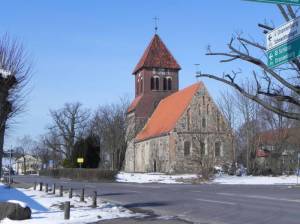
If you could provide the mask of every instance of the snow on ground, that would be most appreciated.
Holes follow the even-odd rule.
[[[74,196],[71,200],[66,193],[64,197],[53,196],[55,195],[44,193],[46,192],[35,191],[32,189],[15,189],[13,188],[9,189],[4,186],[0,184],[0,202],[12,200],[16,200],[27,204],[32,210],[32,219],[20,221],[14,221],[7,218],[0,221],[1,224],[13,224],[17,223],[28,224],[60,224],[65,223],[76,224],[96,222],[96,221],[101,220],[136,216],[141,215],[134,213],[127,209],[123,207],[112,204],[107,202],[102,202],[99,198],[97,202],[98,206],[97,208],[91,208],[92,200],[91,198],[85,198],[85,202],[80,202],[80,198],[78,196]],[[70,220],[64,220],[64,213],[59,206],[66,201],[71,201],[71,207]]]
[[[168,175],[161,173],[131,173],[121,172],[117,175],[116,180],[118,182],[122,182],[141,183],[157,183],[174,184],[183,183],[183,180],[192,179],[198,178],[196,174],[172,175]]]
[[[240,176],[235,176],[221,175],[223,176],[217,176],[212,182],[214,183],[221,184],[225,184],[246,185],[275,185],[273,184],[282,185],[286,185],[297,184],[297,177],[296,175],[286,176],[280,176],[276,177],[268,176],[244,176],[238,177]],[[299,178],[299,183],[300,181],[300,176]]]

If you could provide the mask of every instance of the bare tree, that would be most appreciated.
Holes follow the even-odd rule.
[[[26,95],[25,87],[28,83],[31,70],[31,66],[28,61],[27,56],[23,47],[19,42],[15,40],[11,40],[8,35],[5,35],[0,38],[0,178],[2,175],[2,165],[3,151],[5,132],[13,118],[23,111],[25,103],[24,99],[25,93]]]
[[[83,137],[88,124],[90,114],[89,110],[83,109],[81,103],[66,103],[63,108],[56,110],[51,110],[50,113],[52,118],[53,124],[49,127],[50,133],[49,137],[46,140],[49,147],[50,147],[55,151],[57,151],[63,154],[68,161],[71,158],[72,152],[77,141]]]
[[[262,58],[262,57],[266,58],[266,49],[263,43],[244,37],[242,33],[238,33],[230,39],[228,46],[228,52],[213,52],[209,46],[206,55],[213,56],[218,56],[225,57],[219,62],[224,63],[236,61],[243,61],[258,69],[252,70],[252,78],[255,82],[255,91],[251,92],[244,88],[239,79],[242,72],[239,68],[229,73],[225,73],[220,76],[207,73],[197,72],[197,77],[207,77],[224,83],[234,88],[244,96],[254,101],[269,110],[284,117],[300,121],[300,63],[299,59],[295,59],[288,64],[280,66],[275,69],[269,68]],[[277,4],[279,11],[286,21],[296,18],[296,14],[291,6],[285,6]],[[288,111],[281,107],[276,106],[276,104],[269,104],[266,98],[274,99],[274,101],[285,103],[298,108],[294,111]],[[263,28],[264,34],[274,29],[267,24],[259,24],[259,27]]]
[[[121,169],[123,165],[124,158],[127,145],[126,134],[126,112],[129,104],[128,100],[123,98],[119,103],[101,106],[99,107],[91,121],[91,128],[93,135],[97,137],[99,141],[100,159],[100,166],[106,168],[105,162],[109,162],[110,169],[114,170]]]

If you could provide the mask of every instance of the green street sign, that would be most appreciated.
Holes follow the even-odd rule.
[[[268,51],[267,50],[268,63],[268,67],[273,68],[280,65],[292,60],[300,56],[300,38],[299,38],[287,43],[285,43],[279,46]]]
[[[282,4],[289,4],[296,5],[300,5],[300,0],[246,0],[249,1],[262,2],[267,3]]]

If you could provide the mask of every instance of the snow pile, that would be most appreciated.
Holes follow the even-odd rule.
[[[11,203],[18,204],[22,207],[25,208],[29,206],[24,202],[16,200],[8,200],[7,202]]]
[[[28,205],[32,211],[32,219],[22,221],[22,224],[60,224],[67,223],[76,224],[96,222],[100,220],[129,217],[138,216],[138,215],[123,207],[112,204],[107,202],[97,201],[98,207],[96,208],[91,208],[92,202],[92,198],[85,198],[85,202],[81,202],[79,197],[75,196],[71,199],[69,199],[66,193],[64,197],[60,197],[45,193],[46,192],[35,191],[31,189],[10,189],[6,188],[2,185],[0,185],[0,202],[14,200],[16,200]],[[71,205],[70,220],[64,220],[64,213],[62,210],[62,202],[70,201]],[[7,224],[20,223],[20,221],[14,221],[7,218],[0,221],[3,224]]]
[[[168,175],[161,173],[132,173],[120,172],[116,177],[116,181],[118,182],[122,182],[141,183],[155,183],[174,184],[183,183],[183,180],[195,179],[199,177],[195,174],[174,175]]]
[[[276,184],[278,185],[297,184],[297,177],[296,175],[286,176],[280,176],[276,177],[268,176],[244,176],[238,177],[240,176],[233,176],[223,175],[221,176],[216,176],[216,177],[213,181],[213,183],[224,184],[244,185],[272,185]],[[300,178],[299,176],[299,180],[300,182]]]

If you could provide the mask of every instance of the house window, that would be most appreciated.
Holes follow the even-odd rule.
[[[157,76],[153,76],[155,77],[151,77],[151,90],[159,90],[159,77]]]
[[[200,141],[200,155],[203,156],[205,155],[205,143],[202,141]]]
[[[215,157],[220,157],[221,155],[221,142],[217,141],[219,142],[215,142]]]
[[[184,144],[184,156],[186,156],[190,155],[190,149],[191,145],[189,141],[185,141]]]
[[[202,118],[202,128],[206,128],[206,119],[204,118]]]

